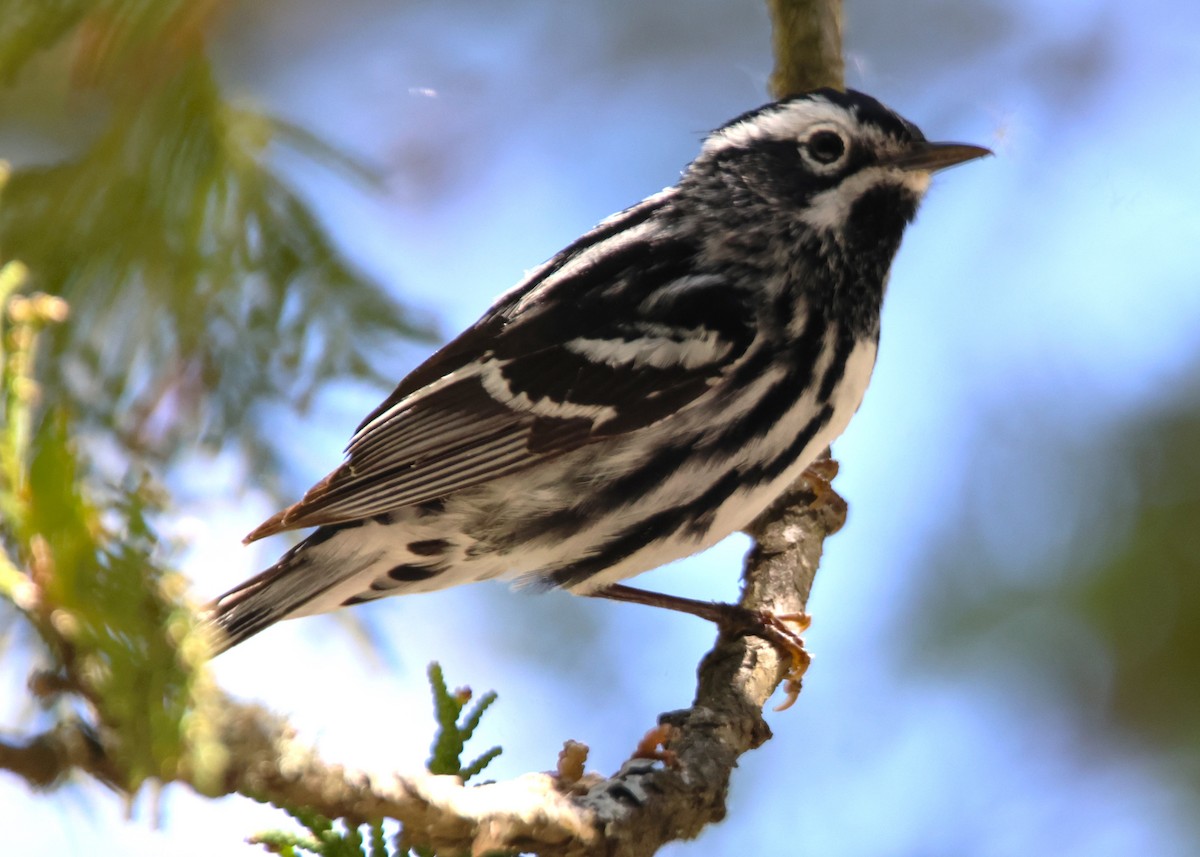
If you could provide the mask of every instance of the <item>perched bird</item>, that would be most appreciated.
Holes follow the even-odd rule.
[[[847,425],[861,401],[874,365],[888,268],[934,172],[991,153],[974,145],[928,142],[915,126],[865,94],[824,89],[762,106],[712,131],[678,183],[607,219],[535,270],[494,304],[482,318],[413,371],[356,429],[343,463],[298,501],[248,534],[247,542],[290,529],[317,527],[270,568],[215,600],[210,614],[230,647],[282,619],[318,613],[390,595],[429,591],[478,580],[513,578],[567,590],[677,607],[691,602],[614,585],[619,581],[706,548],[747,525],[785,491]]]

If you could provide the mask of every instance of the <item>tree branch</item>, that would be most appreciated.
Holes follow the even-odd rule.
[[[776,63],[768,86],[777,99],[822,87],[844,88],[844,62],[842,54],[842,39],[843,17],[841,0],[767,0],[772,25],[773,45]]]
[[[552,774],[530,774],[505,782],[469,787],[453,776],[377,774],[327,764],[297,739],[285,720],[258,707],[228,700],[221,704],[218,742],[233,761],[216,788],[200,787],[185,769],[178,778],[210,796],[238,793],[282,805],[303,806],[329,817],[360,821],[393,818],[403,823],[406,840],[454,853],[481,854],[506,847],[553,857],[648,857],[667,842],[696,836],[706,825],[723,819],[729,778],[740,756],[772,737],[761,710],[791,666],[772,645],[753,637],[721,638],[700,664],[696,697],[692,707],[660,716],[670,763],[634,757],[615,776],[583,785]],[[841,527],[846,509],[835,494],[803,486],[752,526],[757,545],[748,557],[742,606],[793,613],[803,610],[826,536]],[[124,784],[119,745],[80,722],[67,722],[20,745],[0,742],[0,768],[12,771],[36,787],[49,787],[79,769],[114,787]]]
[[[73,771],[81,770],[114,788],[120,780],[120,773],[111,763],[102,744],[94,732],[80,721],[67,721],[57,725],[54,729],[33,737],[22,744],[16,744],[0,741],[0,770],[8,770],[23,778],[31,787],[43,789],[54,787]]]
[[[372,775],[325,766],[307,749],[296,747],[284,722],[254,710],[225,737],[236,759],[246,760],[224,785],[227,791],[270,796],[272,800],[311,807],[326,816],[363,820],[389,816],[403,822],[406,838],[451,853],[466,851],[476,855],[506,847],[553,857],[649,857],[667,842],[695,837],[707,824],[724,819],[728,781],[739,757],[772,737],[761,710],[791,666],[773,645],[752,637],[719,640],[700,665],[695,701],[690,709],[663,714],[659,722],[671,728],[664,747],[674,756],[670,765],[644,758],[630,759],[616,775],[592,784],[580,795],[571,784],[549,774],[531,774],[503,783],[464,787],[455,777]],[[758,544],[748,557],[742,606],[795,613],[804,609],[826,536],[842,527],[846,508],[836,494],[802,485],[751,527]]]

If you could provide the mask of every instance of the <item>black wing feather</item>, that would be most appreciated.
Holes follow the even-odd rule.
[[[588,250],[614,238],[624,231],[642,224],[668,204],[674,192],[672,188],[648,198],[607,219],[569,245],[527,276],[522,282],[499,298],[477,322],[432,355],[402,380],[391,394],[361,422],[356,431],[360,431],[380,415],[410,395],[476,360],[491,347],[498,335],[505,329],[522,300],[565,266]]]
[[[533,275],[536,286],[516,289],[477,323],[415,370],[365,422],[350,442],[347,461],[308,492],[300,502],[271,518],[247,537],[248,541],[288,529],[353,520],[424,502],[524,469],[587,443],[644,428],[684,408],[713,388],[740,359],[755,337],[751,297],[719,282],[681,287],[696,248],[679,242],[630,241],[598,255],[599,262],[559,273],[568,262],[554,261]],[[706,293],[698,303],[693,291]]]

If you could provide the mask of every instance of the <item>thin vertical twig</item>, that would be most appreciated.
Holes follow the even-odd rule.
[[[772,26],[772,37],[775,65],[769,84],[772,96],[780,98],[823,87],[844,88],[844,63],[842,45],[843,12],[841,0],[767,0]]]

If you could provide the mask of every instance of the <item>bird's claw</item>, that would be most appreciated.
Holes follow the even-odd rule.
[[[798,697],[802,684],[802,679],[811,662],[811,657],[805,648],[801,635],[811,625],[811,616],[803,612],[784,613],[780,614],[764,609],[746,611],[742,613],[740,608],[736,613],[731,611],[727,621],[719,623],[725,633],[757,636],[765,640],[791,662],[785,677],[784,687],[786,695],[785,701],[773,710],[782,711],[792,706]]]
[[[811,664],[811,657],[805,648],[801,634],[811,626],[811,616],[804,612],[777,614],[767,611],[760,611],[766,640],[771,643],[784,655],[790,658],[791,664],[784,681],[785,700],[772,710],[777,711],[785,711],[794,704],[801,690],[803,677]]]
[[[822,458],[813,462],[803,471],[802,476],[807,483],[813,496],[812,507],[831,507],[836,510],[840,519],[844,521],[847,509],[847,503],[832,486],[832,481],[839,473],[839,463],[831,458]],[[831,529],[829,533],[835,533],[836,529]],[[841,528],[839,522],[837,529]]]

